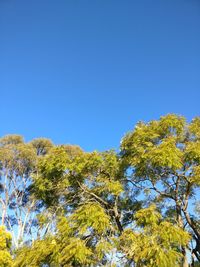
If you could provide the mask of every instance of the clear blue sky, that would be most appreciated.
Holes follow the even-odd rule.
[[[51,138],[55,143],[67,143],[78,144],[86,150],[96,149],[101,150],[118,147],[121,137],[136,124],[137,120],[146,120],[157,119],[161,115],[172,112],[184,115],[189,120],[200,113],[200,0],[194,0],[62,0],[0,0],[0,114],[1,123],[0,132],[1,136],[8,133],[16,133],[24,135],[27,140],[37,137],[43,136]]]

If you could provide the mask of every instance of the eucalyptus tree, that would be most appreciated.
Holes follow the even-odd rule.
[[[12,238],[14,247],[17,248],[25,242],[34,238],[34,230],[37,230],[34,226],[36,222],[37,201],[30,195],[28,189],[32,182],[31,173],[34,172],[36,167],[38,158],[41,150],[43,155],[44,153],[52,145],[50,141],[45,139],[40,139],[34,140],[30,143],[25,143],[21,135],[8,135],[0,138],[0,185],[1,189],[0,196],[0,202],[1,208],[0,210],[1,224],[6,226],[6,227],[12,234]]]

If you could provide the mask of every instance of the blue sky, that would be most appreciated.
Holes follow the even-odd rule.
[[[189,120],[200,113],[200,0],[119,0],[28,0],[0,0],[0,114],[1,121],[0,134],[16,133],[24,135],[27,141],[35,137],[45,136],[50,138],[56,143],[67,143],[78,144],[88,151],[96,149],[101,150],[118,147],[121,138],[127,131],[132,129],[137,121],[156,119],[161,115],[172,112],[184,115]]]

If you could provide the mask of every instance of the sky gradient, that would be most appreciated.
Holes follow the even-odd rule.
[[[117,148],[123,135],[134,127],[135,123],[140,120],[149,121],[171,112],[183,115],[189,120],[200,113],[200,0],[128,0],[124,1],[114,0],[53,0],[0,0],[0,91],[1,95],[0,112],[1,123],[0,136],[10,133],[22,134],[28,142],[32,138],[44,136],[50,138],[57,144],[62,143],[78,144],[87,151]]]

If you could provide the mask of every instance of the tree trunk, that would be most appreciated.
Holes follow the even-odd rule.
[[[180,228],[184,229],[184,225],[182,215],[182,211],[180,206],[177,202],[176,204],[177,220],[179,227],[182,227]],[[182,263],[182,267],[189,267],[187,256],[186,249],[185,247],[181,247],[182,252],[183,256]]]
[[[182,267],[189,267],[188,261],[186,253],[186,250],[184,246],[182,249],[183,258],[182,263]]]

